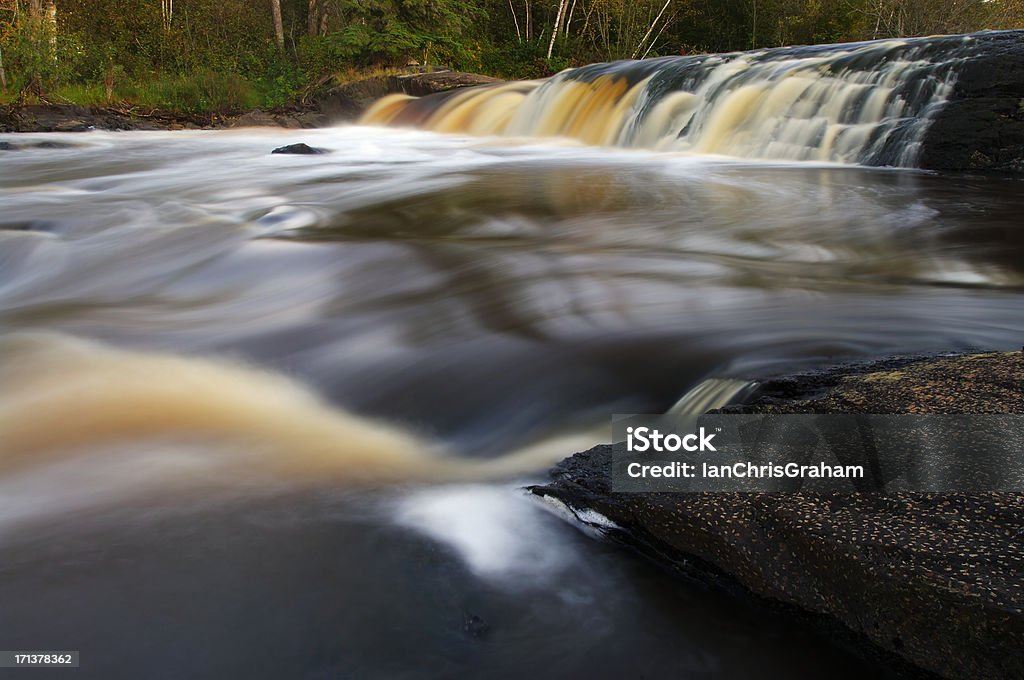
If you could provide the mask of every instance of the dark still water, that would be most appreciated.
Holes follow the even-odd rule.
[[[252,678],[603,677],[756,678],[863,677],[878,671],[796,623],[682,582],[577,531],[518,491],[557,460],[601,439],[611,413],[663,411],[704,378],[753,376],[832,360],[900,352],[1013,348],[1024,344],[1024,202],[1021,181],[827,165],[744,163],[713,156],[606,150],[550,141],[481,139],[362,127],[315,130],[3,136],[20,150],[0,152],[0,649],[80,649],[81,669],[32,672],[42,677]],[[331,151],[319,156],[270,155],[271,148],[302,141]]]

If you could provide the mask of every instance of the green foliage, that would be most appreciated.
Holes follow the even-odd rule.
[[[490,44],[480,54],[480,68],[483,72],[508,79],[530,79],[546,77],[566,68],[577,65],[574,59],[554,54],[551,60],[546,59],[547,44],[540,39],[527,42],[508,44]]]
[[[119,98],[143,107],[196,113],[209,111],[232,112],[255,107],[261,103],[256,90],[250,83],[236,76],[228,76],[208,70],[203,70],[179,76],[167,76],[138,83],[128,83],[116,90]]]
[[[10,86],[14,89],[43,89],[49,84],[77,77],[76,65],[85,48],[77,35],[62,35],[41,21],[30,20],[17,23],[4,33],[0,42]]]
[[[281,0],[285,50],[277,48],[269,0],[174,0],[174,14],[168,23],[157,0],[57,0],[57,21],[0,11],[0,47],[9,87],[2,98],[36,97],[90,104],[125,102],[158,108],[200,111],[283,106],[328,74],[386,71],[405,68],[409,62],[481,72],[507,78],[539,78],[571,66],[609,59],[745,49],[781,45],[1024,26],[1024,0],[758,0],[642,0],[569,0],[549,59],[545,57],[560,0],[315,0]]]

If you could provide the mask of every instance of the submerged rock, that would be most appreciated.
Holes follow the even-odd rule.
[[[969,494],[874,494],[612,493],[610,486],[611,446],[600,446],[561,462],[553,471],[551,484],[532,488],[533,493],[562,503],[581,519],[598,512],[616,526],[601,531],[683,574],[806,616],[869,653],[912,675],[918,670],[950,678],[1024,678],[1024,495],[1003,493]],[[1024,413],[1024,353],[997,353],[936,359],[907,359],[844,367],[768,380],[757,402],[723,410],[757,413],[963,413]]]
[[[465,633],[471,637],[481,639],[488,637],[490,630],[490,625],[482,618],[474,614],[464,613],[464,624],[463,628]]]

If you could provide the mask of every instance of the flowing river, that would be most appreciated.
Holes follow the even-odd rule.
[[[706,378],[747,378],[825,362],[891,353],[1020,347],[1024,333],[1024,201],[1019,180],[805,162],[741,160],[680,149],[612,149],[561,138],[483,137],[349,125],[327,129],[5,135],[19,149],[0,153],[0,648],[81,650],[81,677],[214,678],[520,677],[859,678],[879,670],[800,623],[672,577],[579,531],[520,492],[562,457],[602,440],[611,413],[662,412]],[[271,155],[271,149],[300,141],[330,152],[322,155]]]

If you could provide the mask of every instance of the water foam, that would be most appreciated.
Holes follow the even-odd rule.
[[[504,586],[517,587],[539,587],[549,582],[569,568],[578,557],[571,545],[565,542],[543,512],[516,488],[491,485],[464,485],[425,489],[414,492],[396,504],[393,517],[397,523],[442,543],[454,551],[475,575]]]

